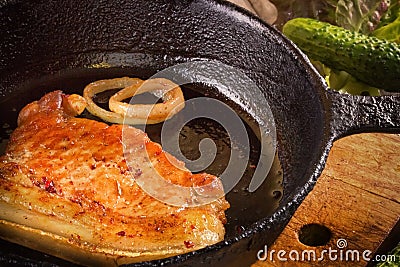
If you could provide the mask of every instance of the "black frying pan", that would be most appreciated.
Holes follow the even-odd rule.
[[[138,264],[144,266],[157,266],[161,264],[174,264],[188,266],[203,265],[244,266],[256,261],[257,251],[275,240],[304,198],[314,185],[323,168],[333,140],[349,134],[371,131],[388,132],[400,132],[399,98],[394,96],[380,97],[358,97],[339,94],[328,89],[305,56],[277,31],[250,14],[230,4],[221,1],[201,0],[114,1],[66,0],[40,2],[33,1],[4,1],[0,8],[0,91],[2,138],[6,138],[10,130],[15,128],[17,111],[29,102],[37,99],[47,91],[62,89],[68,93],[82,90],[84,84],[97,79],[127,75],[146,78],[167,67],[180,63],[201,60],[217,60],[241,70],[256,83],[271,107],[277,127],[278,152],[284,175],[283,194],[276,209],[266,211],[269,186],[262,187],[253,193],[229,193],[227,197],[233,205],[228,212],[227,236],[225,241],[195,252],[158,261]],[[1,263],[27,264],[36,265],[54,264],[68,266],[66,262],[2,241],[0,256]],[[111,68],[101,68],[103,62],[112,62]],[[194,85],[194,89],[202,93],[201,85]],[[88,66],[100,66],[100,68],[88,68]],[[213,92],[213,88],[207,88],[208,92]]]

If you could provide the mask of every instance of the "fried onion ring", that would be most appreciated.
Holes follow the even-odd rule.
[[[120,78],[116,78],[112,79],[100,80],[93,82],[89,84],[84,88],[83,95],[87,103],[86,109],[92,114],[108,122],[121,124],[125,123],[130,124],[140,124],[135,120],[130,120],[130,118],[125,118],[123,114],[108,111],[98,106],[93,100],[94,95],[108,90],[114,89],[123,88],[137,84],[141,83],[144,81],[137,78],[124,77]]]
[[[138,78],[123,77],[118,78],[95,81],[86,86],[83,92],[83,95],[87,103],[87,110],[92,114],[108,122],[122,124],[154,124],[165,121],[173,116],[184,107],[184,99],[183,94],[179,86],[168,79],[160,78],[151,79],[144,81]],[[138,104],[132,105],[121,101],[125,99],[145,92],[153,92],[153,94],[162,98],[163,103],[147,104]],[[105,91],[119,88],[123,88],[111,97],[109,101],[110,112],[98,106],[93,100],[94,95]]]
[[[136,120],[142,124],[155,124],[169,119],[184,108],[184,97],[181,88],[173,82],[164,78],[153,78],[140,83],[133,84],[119,91],[110,98],[109,105],[110,110],[120,114],[124,114],[127,118]],[[146,92],[152,92],[155,96],[160,97],[163,101],[162,103],[148,104],[136,104],[132,105],[121,101],[135,95],[144,93]]]

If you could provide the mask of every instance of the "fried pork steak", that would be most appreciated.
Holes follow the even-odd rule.
[[[124,155],[122,141],[122,125],[110,125],[92,120],[75,117],[77,108],[73,104],[72,97],[55,90],[25,107],[19,114],[17,129],[13,132],[4,155],[0,157],[0,237],[80,264],[89,265],[99,264],[112,265],[162,258],[199,249],[222,240],[224,236],[225,210],[230,206],[223,197],[205,205],[190,207],[169,205],[158,200],[145,193],[135,182],[135,178],[146,179],[146,172],[128,167]],[[163,178],[172,183],[185,186],[204,185],[217,178],[207,174],[193,174],[184,168],[178,168],[167,159],[172,157],[164,152],[159,144],[150,141],[145,133],[133,127],[129,127],[129,136],[135,140],[138,147],[130,150],[129,158],[141,162],[141,154],[133,154],[141,149],[146,149],[154,168]]]

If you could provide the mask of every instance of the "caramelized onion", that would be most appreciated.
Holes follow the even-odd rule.
[[[155,124],[166,120],[170,118],[178,112],[184,107],[184,99],[183,94],[179,86],[168,79],[160,78],[151,79],[144,81],[138,78],[123,77],[111,79],[95,81],[86,86],[84,90],[83,95],[87,103],[87,108],[90,113],[104,120],[112,123],[127,124]],[[164,102],[153,104],[136,104],[132,105],[121,101],[125,99],[145,92],[153,92],[156,96],[160,96]],[[123,88],[111,97],[109,101],[110,112],[98,106],[93,100],[94,95],[105,91],[119,88]]]
[[[119,91],[110,98],[109,103],[109,109],[117,113],[123,114],[129,118],[134,119],[143,124],[155,124],[166,120],[172,117],[184,107],[184,97],[181,88],[173,82],[164,78],[153,78],[140,83],[134,84]],[[144,93],[146,92],[154,92],[155,95],[162,98],[163,102],[154,104],[129,104],[120,101],[138,94]]]
[[[108,90],[120,88],[124,88],[128,86],[142,82],[142,80],[137,78],[121,77],[123,78],[118,78],[103,80],[99,80],[91,83],[84,88],[83,95],[87,103],[86,109],[92,114],[106,121],[113,123],[124,124],[124,118],[123,114],[108,111],[98,106],[93,100],[94,95]],[[126,123],[131,124],[135,124],[135,121],[129,121],[129,118],[127,118]]]

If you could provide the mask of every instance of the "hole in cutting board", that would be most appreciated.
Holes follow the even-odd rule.
[[[332,235],[331,231],[325,226],[320,224],[312,223],[314,224],[309,224],[305,225],[299,230],[298,237],[300,242],[305,245],[310,246],[315,246],[313,247],[326,245],[330,240]]]

